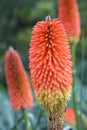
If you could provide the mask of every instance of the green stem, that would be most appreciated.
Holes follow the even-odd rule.
[[[38,118],[37,122],[35,126],[37,126],[39,123],[43,114],[43,111],[41,111]]]
[[[11,129],[11,130],[15,130],[16,129],[18,124],[20,123],[23,118],[24,117],[20,117],[16,122],[15,124]]]
[[[28,116],[26,110],[22,109],[23,118],[24,118],[27,130],[32,130],[30,123],[29,117]]]
[[[77,130],[80,130],[79,120],[78,115],[78,111],[77,113],[78,110],[76,96],[75,84],[76,74],[76,45],[72,46],[71,50],[72,48],[72,56],[73,70],[73,82],[72,95],[73,105],[76,117],[76,124]]]
[[[80,109],[82,112],[82,107],[83,95],[83,83],[84,75],[83,71],[84,63],[84,48],[85,50],[84,45],[84,33],[82,33],[81,45],[83,46],[81,46],[82,50],[82,62],[81,66],[82,64],[81,69],[81,80],[80,93]],[[81,118],[81,113],[80,115],[80,120]],[[81,120],[80,121],[81,123]]]

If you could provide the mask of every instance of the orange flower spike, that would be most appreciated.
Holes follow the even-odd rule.
[[[21,108],[25,109],[29,107],[29,106],[32,107],[33,105],[33,98],[32,93],[28,79],[28,78],[22,64],[21,60],[17,51],[15,51],[11,46],[7,52],[6,51],[5,62],[5,67],[6,77],[8,88],[10,99],[12,106],[15,110],[17,110]]]
[[[78,7],[76,0],[60,0],[59,3],[59,16],[61,20],[61,22],[62,22],[67,33],[69,38],[70,43],[73,43],[71,44],[76,43],[77,43],[79,39],[81,31],[80,28],[80,18],[79,14]]]
[[[56,120],[57,122],[57,127],[59,122],[59,125],[61,120],[64,110],[68,100],[70,99],[71,90],[72,78],[72,69],[71,56],[67,38],[65,31],[63,27],[63,26],[59,20],[60,19],[53,19],[51,20],[50,16],[47,16],[45,21],[38,22],[34,27],[32,33],[31,41],[30,46],[29,54],[30,66],[31,77],[33,88],[35,92],[36,96],[37,99],[44,108],[49,116],[53,119],[51,120]],[[51,125],[53,123],[52,121]],[[59,110],[59,114],[58,112]]]
[[[75,126],[76,124],[76,120],[75,113],[73,109],[69,107],[67,107],[64,118],[65,118],[65,122],[70,125]]]

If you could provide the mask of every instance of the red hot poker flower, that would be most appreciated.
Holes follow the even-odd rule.
[[[33,88],[35,92],[37,99],[40,103],[45,109],[49,116],[50,114],[54,120],[58,120],[57,122],[60,123],[61,117],[59,117],[64,114],[64,109],[68,100],[69,100],[71,90],[72,78],[72,69],[71,56],[67,38],[65,31],[63,27],[63,26],[59,20],[60,19],[53,19],[52,21],[50,17],[47,17],[45,21],[38,22],[34,27],[32,32],[32,36],[31,40],[29,53],[30,57],[30,69],[32,82]],[[57,114],[61,113],[60,114],[60,116]],[[59,113],[58,112],[59,109]]]
[[[67,33],[70,41],[70,43],[74,43],[77,42],[80,36],[80,20],[78,8],[76,0],[60,0],[59,3],[59,16],[61,20],[61,22],[62,22]]]
[[[20,109],[21,108],[25,109],[29,107],[30,105],[30,107],[33,106],[33,98],[30,86],[28,79],[28,78],[22,64],[21,60],[17,51],[15,51],[11,46],[10,49],[6,52],[5,61],[5,66],[6,78],[9,92],[10,100],[12,104],[12,107],[16,110]]]

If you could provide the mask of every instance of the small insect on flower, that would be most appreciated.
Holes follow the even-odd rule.
[[[35,92],[36,97],[39,102],[44,108],[49,116],[50,118],[51,116],[52,120],[58,120],[59,122],[58,117],[61,121],[61,119],[60,115],[63,115],[65,107],[67,103],[67,102],[70,98],[71,93],[72,75],[72,67],[70,50],[69,48],[67,36],[62,24],[61,23],[59,20],[60,19],[51,19],[50,16],[47,16],[45,21],[37,22],[33,29],[32,34],[29,52],[29,58],[30,64],[29,64],[31,76],[32,84],[33,88]]]
[[[71,44],[77,43],[79,39],[81,31],[80,28],[80,18],[79,14],[78,7],[76,0],[59,0],[59,15],[60,19],[63,24],[68,36],[69,40]]]
[[[29,107],[32,107],[33,105],[33,98],[32,93],[29,82],[28,78],[23,66],[19,55],[17,51],[15,51],[11,46],[7,52],[6,51],[5,60],[5,71],[8,88],[8,92],[9,92],[10,99],[12,106],[15,110],[17,110],[21,108],[25,109]]]

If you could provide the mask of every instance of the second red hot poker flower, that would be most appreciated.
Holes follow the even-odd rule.
[[[68,36],[70,43],[76,43],[78,40],[80,36],[80,31],[81,33],[80,28],[80,18],[78,8],[77,1],[75,0],[59,0],[59,16],[61,20],[61,21],[63,24]]]
[[[5,67],[6,77],[8,88],[10,99],[12,106],[15,110],[17,110],[21,108],[25,109],[29,107],[33,106],[33,98],[32,93],[29,82],[28,78],[23,66],[19,55],[17,51],[15,51],[11,46],[7,52],[6,51],[5,62]]]

